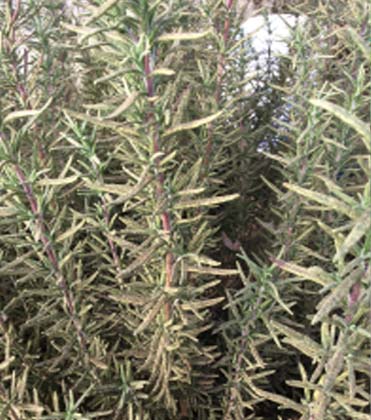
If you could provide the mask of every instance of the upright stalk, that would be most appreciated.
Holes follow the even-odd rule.
[[[16,163],[15,168],[16,174],[29,203],[31,210],[36,222],[36,236],[40,238],[34,238],[39,240],[44,246],[44,250],[57,278],[57,284],[63,294],[68,314],[76,331],[81,349],[85,352],[87,345],[86,339],[80,322],[77,316],[73,296],[68,286],[66,279],[62,272],[55,249],[49,238],[50,234],[43,216],[41,209],[39,209],[36,198],[33,192],[31,185],[27,182],[24,174],[20,167]]]
[[[223,35],[224,47],[219,56],[217,68],[217,77],[215,95],[215,100],[217,108],[221,107],[220,106],[222,80],[225,73],[225,50],[229,39],[230,29],[230,13],[232,9],[233,5],[233,0],[226,0],[227,14],[224,23]],[[212,122],[208,126],[208,139],[205,151],[203,162],[205,170],[206,177],[208,172],[209,167],[211,154],[213,149],[214,139],[214,126]]]
[[[154,87],[153,78],[150,76],[153,70],[152,68],[150,52],[144,56],[144,68],[146,81],[147,93],[148,98],[152,98],[154,95]],[[160,157],[155,157],[155,164],[157,172],[157,189],[156,193],[157,197],[160,201],[165,199],[165,194],[164,183],[165,181],[163,173],[160,172]],[[165,207],[161,214],[162,229],[163,229],[166,239],[170,242],[172,232],[170,212]],[[173,268],[173,257],[172,253],[169,249],[165,258],[165,266],[166,274],[165,287],[168,288],[172,286]],[[153,137],[153,153],[156,154],[161,151],[159,131],[158,127],[156,125]],[[170,319],[170,306],[167,302],[165,306],[165,315],[166,319]],[[153,109],[148,116],[148,122],[154,122]]]

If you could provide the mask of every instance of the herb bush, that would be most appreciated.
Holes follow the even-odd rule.
[[[259,58],[240,28],[244,10],[233,1],[121,0],[70,2],[4,0],[0,2],[0,160],[1,352],[0,417],[7,419],[192,419],[296,418],[306,419],[369,418],[369,305],[370,210],[369,47],[367,43],[368,7],[360,0],[351,0],[351,13],[343,0],[323,6],[300,4],[294,12],[307,15],[306,25],[294,28],[290,54],[277,60],[268,53],[268,72],[247,74],[246,68]]]
[[[275,192],[277,200],[272,207],[273,216],[269,223],[259,222],[270,236],[268,261],[252,261],[248,254],[243,257],[256,281],[247,283],[231,301],[236,325],[234,342],[256,342],[254,353],[249,346],[237,362],[239,397],[242,389],[247,401],[253,396],[270,401],[282,410],[280,418],[321,419],[368,419],[370,415],[370,285],[371,227],[370,160],[371,139],[370,128],[370,10],[365,1],[329,2],[318,6],[305,4],[297,5],[292,12],[306,16],[305,23],[294,29],[289,51],[282,63],[286,62],[286,83],[272,86],[283,95],[285,101],[279,118],[274,120],[278,127],[278,145],[264,154],[275,162],[276,169],[281,175],[278,182],[266,178],[265,182]],[[257,379],[268,374],[266,382],[259,385],[249,370],[254,355]],[[247,308],[251,311],[249,320],[255,331],[245,327]],[[276,304],[269,305],[268,293],[275,297]],[[257,311],[251,303],[254,288]]]

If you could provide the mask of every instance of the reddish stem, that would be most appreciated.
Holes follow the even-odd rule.
[[[152,69],[150,58],[150,54],[147,54],[144,58],[144,69],[146,78],[147,94],[148,98],[154,97],[154,87],[153,78],[151,77]],[[163,173],[160,172],[160,158],[156,157],[155,162],[156,168],[158,173],[157,178],[157,196],[159,200],[163,200],[165,197],[165,192],[164,185],[165,181]],[[173,268],[173,256],[171,251],[168,251],[165,258],[165,268],[166,274],[165,287],[168,288],[172,286]],[[162,211],[161,217],[162,227],[167,239],[171,237],[171,219],[170,214],[166,209]],[[158,129],[153,138],[153,150],[154,154],[158,153],[161,149]],[[169,320],[171,308],[169,304],[165,304],[165,318]],[[154,120],[152,111],[148,116],[150,120]]]
[[[10,25],[13,26],[18,17],[20,10],[20,0],[16,0],[15,3],[14,9],[12,14],[11,19]]]
[[[87,346],[85,336],[80,323],[77,318],[73,296],[69,289],[65,278],[60,267],[55,249],[48,238],[50,235],[42,214],[38,207],[37,201],[30,184],[26,180],[24,173],[18,165],[15,165],[16,174],[24,192],[30,205],[32,213],[36,220],[36,226],[39,231],[40,237],[39,239],[43,245],[48,258],[55,272],[57,279],[57,284],[63,294],[68,313],[70,317],[78,336],[79,342],[82,350],[85,351]]]

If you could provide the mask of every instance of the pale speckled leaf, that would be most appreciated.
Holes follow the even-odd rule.
[[[74,175],[72,176],[63,178],[49,179],[44,179],[37,181],[37,185],[42,186],[48,186],[52,187],[68,185],[75,182],[79,179],[79,175]]]
[[[15,215],[19,212],[18,211],[16,208],[8,207],[0,207],[0,217],[7,217]]]
[[[195,120],[187,123],[183,123],[169,129],[164,132],[163,136],[169,136],[179,132],[194,129],[199,127],[210,123],[218,118],[222,115],[224,111],[220,111],[216,113],[207,117]]]
[[[176,204],[175,204],[174,208],[177,209],[196,208],[194,207],[198,208],[204,206],[211,206],[216,205],[230,201],[234,200],[240,197],[239,194],[232,194],[228,195],[215,197],[205,198],[196,199],[188,201],[181,201]]]
[[[296,264],[288,262],[278,259],[271,259],[277,266],[286,271],[296,275],[305,279],[311,280],[316,283],[325,286],[333,283],[334,279],[331,274],[327,272],[320,267],[314,266],[308,268],[300,266]]]
[[[85,220],[82,220],[81,222],[76,225],[74,225],[69,229],[58,237],[56,240],[57,244],[59,242],[62,242],[69,238],[73,236],[84,226],[85,222]]]
[[[271,324],[274,328],[287,337],[284,341],[296,348],[304,354],[313,359],[317,357],[322,353],[322,346],[310,338],[310,337],[295,330],[277,321],[273,320],[272,319]]]
[[[157,38],[157,41],[161,42],[182,41],[191,41],[201,39],[211,34],[211,30],[207,30],[207,31],[196,33],[198,32],[188,32],[190,33],[184,32],[179,32],[169,33],[161,35]]]
[[[91,17],[87,20],[85,24],[88,25],[95,21],[105,14],[108,10],[114,6],[119,3],[120,0],[107,0],[94,10],[94,12]]]
[[[358,33],[354,28],[348,26],[347,30],[358,47],[363,54],[366,60],[371,64],[371,50],[369,41],[365,41]]]
[[[38,116],[44,111],[48,108],[47,107],[52,103],[53,98],[49,98],[49,99],[42,108],[34,110],[27,110],[15,111],[10,113],[4,118],[3,123],[5,124],[13,120],[23,118],[33,117],[31,121],[32,124]]]
[[[342,244],[338,250],[334,258],[335,262],[344,257],[355,244],[370,230],[371,222],[371,215],[370,210],[366,210],[363,214],[355,223],[351,231]]]
[[[145,317],[141,323],[134,332],[134,335],[137,335],[148,327],[150,323],[154,320],[159,313],[163,307],[166,300],[166,299],[165,295],[163,295],[158,298],[157,302],[153,305],[151,309]]]
[[[109,119],[114,118],[118,116],[127,110],[135,101],[138,98],[139,94],[138,92],[134,92],[128,96],[121,105],[120,105],[111,113],[105,117],[105,119]]]
[[[324,109],[332,114],[341,120],[360,134],[365,145],[368,151],[371,151],[371,131],[369,125],[362,121],[357,117],[353,114],[346,110],[340,106],[325,100],[315,99],[311,99],[310,102],[313,105]]]
[[[176,74],[177,73],[173,70],[168,68],[157,68],[149,75],[152,76],[172,76]]]
[[[198,273],[214,275],[219,276],[225,276],[238,275],[239,271],[235,269],[225,269],[219,268],[205,267],[187,266],[186,269],[187,272],[191,272]]]
[[[295,185],[287,183],[283,183],[284,187],[290,190],[311,200],[321,204],[327,208],[337,210],[337,211],[355,219],[357,218],[358,214],[352,207],[340,200],[325,194],[320,193]]]
[[[310,323],[313,325],[320,321],[324,318],[334,309],[338,306],[342,299],[346,297],[349,292],[350,288],[357,282],[364,272],[364,268],[360,267],[353,272],[339,283],[325,298],[321,300],[317,306],[317,312]]]

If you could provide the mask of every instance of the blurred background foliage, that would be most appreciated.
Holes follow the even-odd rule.
[[[84,1],[0,0],[0,376],[0,418],[15,420],[26,419],[285,419],[300,420],[370,419],[370,260],[371,250],[370,133],[370,6],[363,0],[264,2],[157,0],[88,0]],[[303,18],[290,27],[287,53],[275,56],[268,40],[261,72],[261,53],[240,26],[248,16],[263,15],[269,32],[272,13],[287,13]]]

